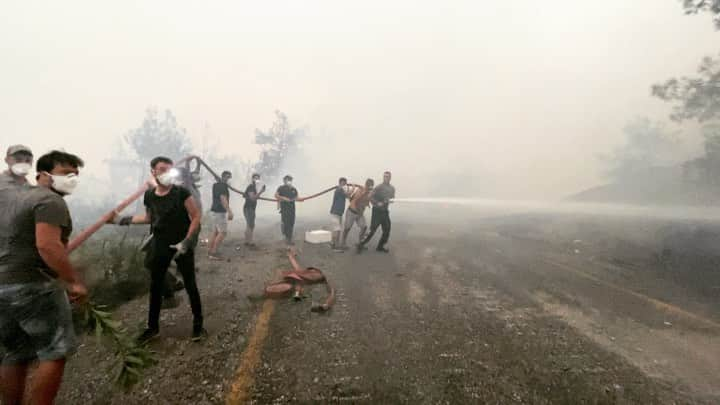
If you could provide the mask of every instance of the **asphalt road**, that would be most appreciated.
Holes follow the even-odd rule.
[[[199,277],[211,337],[199,346],[187,343],[189,310],[184,306],[164,312],[162,337],[151,346],[160,354],[160,361],[129,394],[112,389],[108,378],[95,378],[94,370],[112,357],[88,340],[70,364],[60,403],[179,403],[231,403],[238,399],[253,403],[495,403],[499,404],[712,403],[720,402],[720,320],[716,314],[720,281],[714,270],[718,257],[689,249],[699,243],[686,235],[715,235],[713,227],[694,224],[553,214],[549,215],[478,216],[471,220],[458,216],[431,223],[413,221],[411,216],[398,216],[394,223],[389,255],[375,251],[335,253],[326,245],[298,244],[301,264],[321,268],[338,292],[337,304],[328,314],[310,312],[311,305],[325,298],[323,287],[310,288],[302,301],[256,299],[265,282],[288,265],[273,226],[263,230],[260,251],[234,250],[232,237],[226,250],[230,262],[209,262],[199,254]],[[146,297],[127,304],[117,313],[129,326],[143,321]],[[298,234],[327,224],[309,221],[298,223]]]

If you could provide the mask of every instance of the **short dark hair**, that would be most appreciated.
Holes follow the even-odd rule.
[[[369,178],[366,180],[366,184],[370,183],[374,185],[374,180],[372,178]]]
[[[260,178],[260,174],[258,173],[253,173],[251,178]]]
[[[174,164],[172,160],[170,158],[162,156],[158,156],[154,158],[153,158],[150,163],[150,167],[155,170],[156,165],[159,163]]]
[[[283,178],[283,181],[292,180],[293,180],[293,177],[292,176],[288,174],[289,175],[285,175]]]
[[[386,174],[390,174],[391,176],[391,172],[390,171],[386,171],[385,170],[384,175]]]
[[[43,172],[50,172],[58,165],[67,165],[76,168],[84,167],[84,163],[82,159],[75,155],[62,151],[54,150],[48,153],[47,153],[39,158],[36,163],[36,170],[38,173]]]
[[[338,182],[340,183],[343,182],[347,183],[347,179],[348,178],[343,177],[339,178]]]
[[[227,176],[232,177],[232,173],[229,171],[226,170],[221,173],[221,177],[225,177]]]

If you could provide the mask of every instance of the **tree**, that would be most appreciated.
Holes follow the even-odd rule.
[[[697,14],[701,12],[708,12],[712,14],[714,23],[717,29],[720,29],[720,0],[683,0],[683,7],[686,14]]]
[[[690,77],[672,78],[660,84],[652,85],[652,94],[663,100],[677,103],[673,109],[671,119],[678,121],[689,119],[696,119],[701,122],[720,118],[720,58],[704,57],[698,69],[698,77]],[[716,29],[720,30],[720,0],[682,0],[683,7],[686,14],[693,15],[705,12],[712,14]]]
[[[185,130],[178,126],[177,120],[170,110],[166,110],[162,116],[156,108],[148,108],[140,126],[127,132],[113,148],[114,152],[112,158],[108,160],[111,178],[113,179],[113,189],[117,194],[116,199],[124,196],[146,180],[149,174],[149,163],[152,158],[161,155],[176,159],[186,156],[191,152],[191,144]],[[139,209],[141,202],[139,202],[137,208]]]
[[[161,116],[156,108],[147,108],[146,115],[140,127],[130,131],[125,136],[125,140],[137,156],[137,159],[145,165],[153,158],[161,155],[176,159],[184,157],[190,153],[192,148],[185,129],[178,126],[177,120],[173,113],[169,110],[165,110],[164,114]]]
[[[286,115],[277,109],[275,112],[276,117],[271,128],[266,131],[255,129],[255,143],[262,147],[258,161],[255,165],[255,171],[262,174],[266,181],[270,181],[280,176],[280,171],[289,158],[299,155],[301,151],[301,144],[302,140],[305,136],[305,130],[301,128],[291,129]]]
[[[641,178],[652,174],[653,169],[672,163],[677,158],[674,156],[678,143],[677,133],[668,132],[661,123],[653,123],[647,118],[641,117],[629,122],[623,129],[626,139],[624,144],[615,148],[610,154],[600,157],[607,163],[606,175],[616,181]]]
[[[664,100],[677,103],[674,107],[671,116],[672,120],[679,121],[690,119],[696,119],[701,122],[720,118],[720,55],[718,58],[704,57],[699,67],[697,77],[690,77],[672,78],[661,84],[652,85],[652,94]]]
[[[683,166],[683,174],[686,181],[714,186],[716,187],[720,185],[720,125],[716,124],[705,125],[702,129],[702,134],[704,138],[704,154],[698,158],[685,162]]]

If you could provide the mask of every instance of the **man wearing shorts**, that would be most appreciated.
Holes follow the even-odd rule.
[[[347,179],[343,177],[338,180],[338,185],[335,189],[333,196],[332,204],[330,212],[332,224],[332,238],[331,247],[336,252],[344,252],[341,248],[340,242],[342,230],[342,217],[345,210],[347,195],[345,189],[347,185]]]
[[[354,223],[356,224],[359,230],[359,241],[362,241],[367,230],[367,225],[364,216],[364,212],[370,202],[371,195],[373,191],[374,183],[374,179],[367,179],[364,187],[359,185],[353,185],[354,190],[353,191],[350,198],[350,204],[346,212],[342,241],[343,249],[347,249],[347,237]]]
[[[224,171],[221,175],[220,180],[213,185],[213,201],[211,209],[213,232],[210,241],[208,256],[211,260],[222,260],[217,251],[220,245],[227,235],[228,221],[233,220],[233,213],[229,205],[229,191],[228,182],[232,176],[229,171]]]
[[[77,176],[84,163],[76,155],[58,151],[53,151],[37,159],[38,187],[3,189],[0,195],[0,341],[5,351],[0,370],[2,404],[52,404],[60,386],[67,357],[76,350],[77,341],[73,326],[70,301],[80,301],[87,296],[86,288],[68,257],[66,245],[72,230],[72,220],[63,197],[72,193],[77,183]],[[32,362],[37,364],[30,379],[29,374]]]

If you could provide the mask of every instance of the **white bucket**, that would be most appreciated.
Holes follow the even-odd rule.
[[[307,231],[305,234],[305,241],[309,243],[316,244],[327,243],[331,242],[332,236],[331,231],[319,230],[314,230],[312,231]]]

